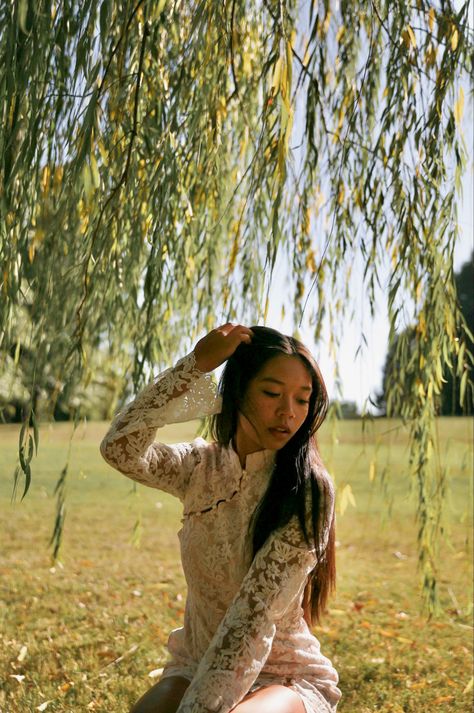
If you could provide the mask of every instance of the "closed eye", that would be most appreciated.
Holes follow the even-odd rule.
[[[263,393],[268,396],[272,398],[277,398],[281,395],[280,394],[275,392],[271,392],[264,390]],[[298,403],[302,405],[309,405],[310,401],[308,400],[300,399],[299,398]]]

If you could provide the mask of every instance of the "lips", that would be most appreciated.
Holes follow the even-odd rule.
[[[273,428],[269,428],[269,430],[272,434],[273,435],[277,437],[285,437],[291,434],[290,429],[289,429],[285,427],[271,427]]]

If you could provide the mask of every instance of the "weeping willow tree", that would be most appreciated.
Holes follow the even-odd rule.
[[[425,600],[430,612],[437,609],[436,564],[445,482],[433,462],[436,405],[445,368],[455,369],[462,383],[461,398],[470,387],[468,354],[453,278],[453,252],[457,236],[456,198],[467,156],[461,129],[464,99],[462,79],[471,67],[472,39],[467,25],[468,3],[388,0],[297,2],[293,0],[61,0],[13,0],[0,7],[1,124],[0,149],[1,359],[21,363],[23,349],[36,355],[28,386],[30,398],[20,435],[18,476],[27,492],[38,433],[35,393],[46,372],[63,389],[92,380],[98,352],[118,365],[138,389],[153,368],[169,363],[204,330],[226,320],[265,322],[273,270],[279,257],[290,265],[290,293],[286,301],[296,325],[305,322],[318,338],[324,320],[329,318],[335,343],[352,301],[351,265],[361,259],[367,306],[374,310],[379,281],[388,283],[388,318],[393,336],[407,324],[415,325],[415,342],[398,341],[399,382],[392,385],[388,400],[411,428],[410,464],[418,498],[418,545]],[[62,509],[65,472],[58,485]]]

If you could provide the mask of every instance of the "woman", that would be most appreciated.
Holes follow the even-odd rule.
[[[334,487],[318,455],[314,434],[325,418],[328,396],[319,370],[309,351],[299,341],[268,328],[227,324],[206,334],[191,352],[149,386],[116,417],[100,448],[103,456],[116,469],[143,484],[159,488],[180,498],[184,507],[183,526],[179,533],[183,568],[188,588],[183,628],[172,631],[167,644],[171,655],[161,678],[133,707],[132,713],[334,713],[341,693],[337,687],[338,675],[330,661],[321,654],[319,643],[307,626],[318,619],[335,582]],[[212,444],[198,438],[191,443],[168,445],[153,442],[158,426],[211,415]],[[226,362],[217,397],[209,372]]]

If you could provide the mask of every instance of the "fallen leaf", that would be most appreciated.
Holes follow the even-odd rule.
[[[383,636],[389,638],[396,638],[397,636],[398,635],[394,632],[390,630],[380,629],[378,633],[379,633]]]
[[[474,676],[472,676],[469,682],[466,686],[464,690],[463,689],[463,694],[467,694],[468,693],[473,689],[474,681]]]
[[[426,687],[427,683],[426,681],[421,681],[413,683],[411,681],[407,681],[406,685],[407,685],[408,688],[415,690],[421,689],[425,687]]]
[[[148,676],[151,678],[156,678],[160,676],[163,672],[163,666],[162,668],[158,668],[153,670],[148,673]]]
[[[27,646],[25,645],[23,645],[20,650],[19,654],[17,658],[17,661],[21,662],[25,659],[27,652]]]
[[[438,705],[444,703],[450,702],[454,700],[454,696],[450,695],[448,696],[441,696],[435,699],[433,702],[434,705]]]
[[[401,560],[405,560],[409,557],[408,556],[399,551],[394,551],[392,554],[397,558]]]

